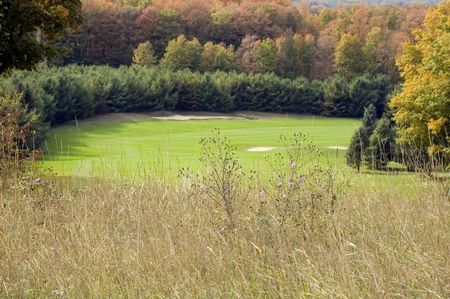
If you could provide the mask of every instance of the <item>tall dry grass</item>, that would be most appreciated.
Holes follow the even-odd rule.
[[[362,175],[344,175],[331,168],[310,162],[313,153],[320,157],[319,152],[300,135],[285,140],[290,146],[267,162],[271,165],[264,174],[246,173],[230,141],[219,134],[202,140],[202,171],[196,174],[184,169],[184,176],[176,182],[146,177],[139,180],[86,178],[82,181],[50,175],[44,180],[39,173],[0,170],[0,297],[20,297],[39,298],[56,297],[79,298],[153,297],[206,298],[254,297],[387,298],[391,297],[446,298],[450,297],[450,203],[447,184],[415,178],[397,185],[391,176],[382,184]]]
[[[89,179],[81,183],[62,180],[53,184],[41,179],[10,179],[0,192],[0,297],[65,297],[69,298],[140,297],[207,297],[255,297],[386,298],[393,297],[446,298],[450,297],[450,201],[441,183],[420,180],[408,187],[391,185],[382,189],[353,177],[336,204],[335,212],[326,215],[325,226],[313,231],[293,222],[280,227],[270,216],[276,215],[275,206],[268,206],[266,216],[260,216],[257,208],[261,203],[261,195],[257,187],[250,192],[233,229],[227,229],[223,220],[223,211],[202,203],[192,192],[186,192],[186,185],[151,181],[132,183]]]

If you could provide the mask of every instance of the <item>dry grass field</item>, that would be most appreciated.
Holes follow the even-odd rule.
[[[0,197],[0,297],[46,298],[51,297],[78,298],[294,298],[448,298],[450,294],[450,204],[447,187],[444,183],[417,178],[408,185],[386,180],[384,189],[362,177],[323,166],[303,167],[300,151],[293,151],[281,157],[270,173],[260,176],[240,168],[234,150],[222,139],[216,140],[217,150],[211,148],[212,138],[203,142],[202,171],[184,175],[176,183],[149,176],[140,181],[100,179],[79,180],[63,178],[38,179],[35,173],[26,178],[10,174],[4,177]]]

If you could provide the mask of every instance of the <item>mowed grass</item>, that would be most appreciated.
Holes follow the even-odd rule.
[[[181,121],[177,120],[159,120],[146,115],[124,114],[116,114],[71,123],[53,129],[45,144],[45,155],[40,166],[53,168],[58,174],[67,175],[107,174],[111,172],[122,172],[128,175],[141,175],[144,171],[160,175],[176,174],[181,167],[197,167],[200,154],[199,142],[202,137],[211,136],[213,130],[220,129],[222,135],[229,137],[232,143],[237,147],[238,153],[246,167],[259,170],[269,152],[247,152],[250,147],[276,147],[281,151],[283,145],[280,135],[291,136],[295,133],[305,134],[307,138],[325,153],[322,161],[341,166],[345,165],[345,150],[331,149],[329,147],[346,147],[354,131],[360,124],[360,120],[350,119],[315,117],[311,116],[293,117],[278,116],[269,118],[251,119],[217,119]]]

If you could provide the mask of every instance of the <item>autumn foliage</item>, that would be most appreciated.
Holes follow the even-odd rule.
[[[271,0],[259,1],[208,1],[204,0],[176,1],[132,1],[133,6],[105,0],[88,0],[83,3],[83,24],[80,32],[67,35],[62,43],[72,48],[72,54],[63,59],[65,63],[124,65],[131,64],[133,50],[141,43],[150,41],[159,60],[163,57],[169,42],[183,35],[189,40],[196,39],[203,45],[208,43],[209,53],[208,59],[220,52],[229,57],[230,45],[235,49],[239,69],[251,72],[273,71],[282,76],[289,77],[303,76],[316,79],[324,79],[338,72],[350,79],[364,72],[379,72],[389,75],[395,82],[399,77],[394,57],[400,52],[402,42],[412,39],[412,30],[420,26],[426,11],[426,6],[373,6],[360,4],[351,6],[343,6],[333,9],[324,8],[319,11],[305,6],[296,6],[290,1]],[[213,49],[208,41],[218,45],[223,44],[225,49]],[[273,55],[275,47],[272,43],[276,44],[278,58],[275,64]],[[348,65],[352,69],[344,70],[341,65]],[[225,70],[230,68],[230,64],[226,62]]]
[[[430,157],[444,156],[448,162],[450,155],[450,1],[447,0],[437,7],[429,10],[425,19],[423,29],[414,32],[416,42],[405,44],[402,54],[398,59],[398,63],[404,82],[402,92],[395,96],[390,103],[391,107],[395,109],[394,118],[399,128],[399,142],[403,144],[421,148],[426,146]]]

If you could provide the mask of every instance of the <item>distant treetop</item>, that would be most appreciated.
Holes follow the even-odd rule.
[[[340,5],[355,4],[361,4],[382,5],[404,5],[409,4],[407,5],[418,4],[439,4],[442,0],[292,0],[293,3],[296,4],[306,3],[313,7],[335,7]]]

